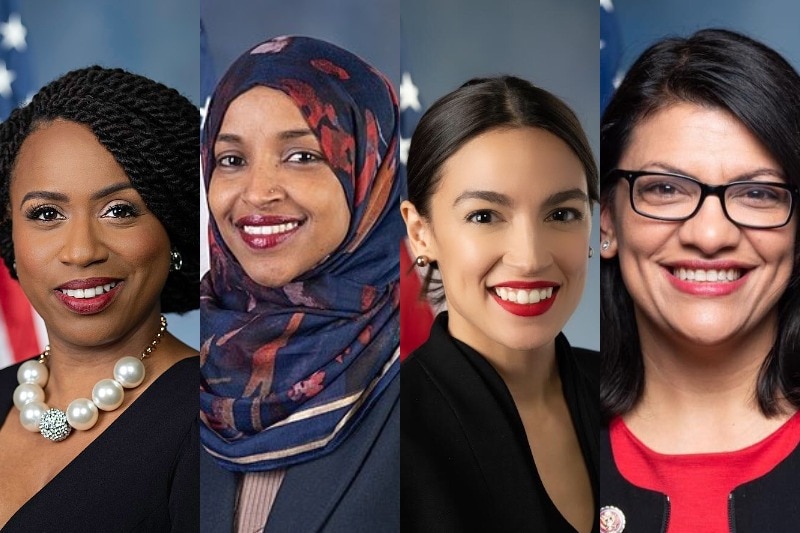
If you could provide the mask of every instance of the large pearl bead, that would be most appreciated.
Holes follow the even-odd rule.
[[[140,359],[130,356],[125,356],[118,360],[115,365],[113,374],[115,380],[121,384],[125,388],[133,388],[139,386],[143,381],[145,377],[145,367]]]
[[[48,381],[49,373],[47,366],[35,360],[30,360],[22,364],[18,369],[17,375],[18,383],[34,383],[42,387],[44,387]]]
[[[96,423],[98,419],[98,408],[91,400],[84,398],[79,398],[72,401],[69,405],[66,411],[67,420],[70,426],[78,430],[87,430],[93,427]]]
[[[16,407],[21,410],[26,403],[33,401],[44,402],[45,398],[44,390],[38,385],[34,383],[23,383],[17,386],[13,394],[13,402]]]
[[[39,425],[42,414],[50,408],[44,403],[40,401],[32,401],[24,405],[20,410],[20,422],[25,429],[31,432],[40,432]]]
[[[104,379],[97,382],[92,391],[92,400],[98,408],[107,411],[112,411],[116,409],[122,404],[124,397],[124,389],[118,382],[112,379]]]

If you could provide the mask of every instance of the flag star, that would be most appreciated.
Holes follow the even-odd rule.
[[[0,96],[5,98],[9,98],[12,96],[12,92],[11,83],[16,79],[16,75],[13,71],[7,70],[6,65],[4,61],[0,60]]]
[[[403,165],[405,165],[407,161],[409,149],[411,143],[411,139],[406,139],[401,136],[400,138],[399,153],[400,160]]]
[[[605,44],[604,40],[601,39],[600,42],[600,50],[603,50],[605,48]]]
[[[421,105],[419,101],[419,91],[413,82],[410,74],[406,72],[402,74],[401,83],[399,87],[400,99],[400,111],[410,108],[416,111],[421,111]]]
[[[199,107],[201,118],[201,127],[200,125],[201,131],[203,128],[206,120],[208,109],[208,107],[210,103],[210,96],[206,98],[204,105],[200,108]]]
[[[612,0],[600,0],[600,6],[604,8],[609,13],[614,11],[614,6],[613,8]]]
[[[623,80],[625,76],[625,71],[624,73],[621,69],[615,76],[612,81],[613,86],[616,90],[619,87]]]
[[[7,23],[0,23],[0,33],[2,36],[2,47],[8,49],[15,49],[20,52],[26,50],[26,41],[27,29],[23,26],[19,14],[11,14]]]

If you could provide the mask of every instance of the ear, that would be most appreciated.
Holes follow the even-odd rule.
[[[602,258],[607,259],[613,258],[617,254],[616,223],[613,211],[613,193],[601,203],[600,224],[600,234],[601,240],[600,253]],[[610,243],[608,247],[604,249],[603,244],[606,242]]]
[[[425,256],[429,262],[436,261],[436,252],[432,229],[428,220],[419,214],[415,206],[408,200],[402,202],[400,207],[402,216],[405,222],[412,252],[415,257],[421,256]]]

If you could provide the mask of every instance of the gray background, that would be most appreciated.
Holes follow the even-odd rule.
[[[515,74],[559,96],[576,112],[586,132],[596,157],[599,143],[599,5],[583,0],[403,0],[401,13],[408,63],[424,104],[428,105],[472,77],[502,74]],[[583,301],[564,330],[573,345],[599,350],[599,226],[598,209],[595,209],[591,241],[596,253],[590,264]]]
[[[199,17],[197,0],[138,0],[134,2],[109,2],[105,0],[76,0],[65,2],[46,0],[23,0],[20,11],[22,22],[26,26],[33,91],[70,70],[97,64],[108,67],[120,67],[151,78],[177,89],[195,103],[199,103]],[[194,348],[199,348],[199,311],[194,311],[183,315],[168,315],[169,331]]]

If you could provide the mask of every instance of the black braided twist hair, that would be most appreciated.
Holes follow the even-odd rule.
[[[16,278],[9,206],[9,187],[18,153],[23,142],[40,125],[56,119],[68,120],[88,126],[100,142],[116,159],[141,197],[165,228],[173,247],[181,253],[183,264],[180,271],[170,273],[161,295],[162,312],[185,312],[199,307],[199,111],[190,101],[175,90],[145,77],[116,68],[110,69],[94,66],[72,71],[43,87],[26,106],[16,109],[0,127],[0,253],[12,276]]]

